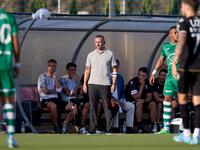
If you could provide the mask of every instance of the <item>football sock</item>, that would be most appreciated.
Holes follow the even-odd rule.
[[[13,136],[15,131],[15,116],[14,109],[12,103],[5,103],[3,106],[3,115],[4,121],[5,121],[7,126],[7,130],[8,136]]]
[[[195,127],[193,135],[193,138],[199,137],[200,127],[200,105],[196,105],[198,106],[195,106]]]
[[[142,122],[138,122],[138,128],[142,128],[143,126],[142,127]]]
[[[191,133],[190,134],[189,123],[189,111],[188,104],[180,104],[179,106],[181,114],[181,116],[183,120],[184,131],[184,135],[185,137],[189,137]]]
[[[154,122],[151,122],[151,129],[155,128],[154,127]]]
[[[200,128],[195,128],[194,131],[193,135],[193,139],[197,137],[199,138],[199,136]]]
[[[168,131],[169,131],[170,121],[172,110],[171,106],[171,102],[163,101],[163,108],[164,106],[163,113],[163,119],[164,129]]]

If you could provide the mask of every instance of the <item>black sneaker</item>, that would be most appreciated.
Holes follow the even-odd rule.
[[[143,129],[145,128],[143,127],[141,127],[137,129],[137,133],[139,134],[144,133],[149,133]]]
[[[54,133],[57,134],[61,134],[61,132],[59,126],[54,126]]]
[[[133,134],[137,132],[129,127],[126,128],[126,133],[129,134]]]
[[[119,128],[115,128],[117,127],[113,128],[112,127],[112,132],[115,133],[120,133],[120,132]]]
[[[161,131],[160,130],[160,126],[158,124],[157,126],[157,132]]]
[[[89,130],[87,134],[88,135],[95,135],[96,133],[96,129],[91,129],[93,130]]]

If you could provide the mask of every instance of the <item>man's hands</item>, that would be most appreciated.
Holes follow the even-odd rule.
[[[172,73],[173,77],[177,80],[179,80],[180,76],[180,75],[177,71],[177,69],[176,64],[172,64]]]
[[[111,93],[113,93],[115,91],[116,87],[116,85],[112,84],[111,89]]]
[[[125,104],[123,103],[125,102],[122,102],[116,99],[115,102],[116,102],[123,108]]]
[[[77,80],[79,80],[79,78],[77,74],[71,74],[71,77]]]
[[[55,72],[54,71],[53,76],[54,80],[57,80],[57,73]]]
[[[85,84],[83,84],[83,90],[86,95],[87,93],[87,85]]]
[[[145,101],[144,99],[141,99],[137,100],[137,104],[138,103],[142,104],[146,102]]]
[[[140,82],[140,86],[144,86],[145,84],[145,79],[142,78],[138,81]]]
[[[172,102],[172,108],[177,108],[178,107],[178,103],[174,100]]]
[[[155,82],[155,76],[156,75],[152,74],[149,80],[149,82],[153,87],[153,83]]]
[[[20,71],[19,67],[14,67],[13,70],[13,77],[15,78],[19,75],[19,71]]]

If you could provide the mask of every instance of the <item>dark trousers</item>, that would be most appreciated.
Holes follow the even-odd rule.
[[[90,103],[90,129],[93,130],[97,125],[97,108],[99,100],[100,99],[102,100],[102,104],[104,109],[106,120],[106,128],[107,132],[111,131],[113,122],[112,108],[111,105],[111,91],[110,93],[111,86],[99,85],[92,84],[88,84],[88,91]]]

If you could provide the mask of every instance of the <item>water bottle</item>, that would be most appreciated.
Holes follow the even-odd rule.
[[[22,121],[21,128],[21,133],[24,134],[25,132],[25,126],[24,121]]]
[[[63,126],[62,132],[63,130],[63,134],[66,134],[67,127],[66,122],[65,120]]]
[[[157,126],[156,122],[154,122],[153,131],[155,134],[157,131]]]
[[[126,134],[126,121],[124,121],[124,123],[122,127],[122,133]]]

